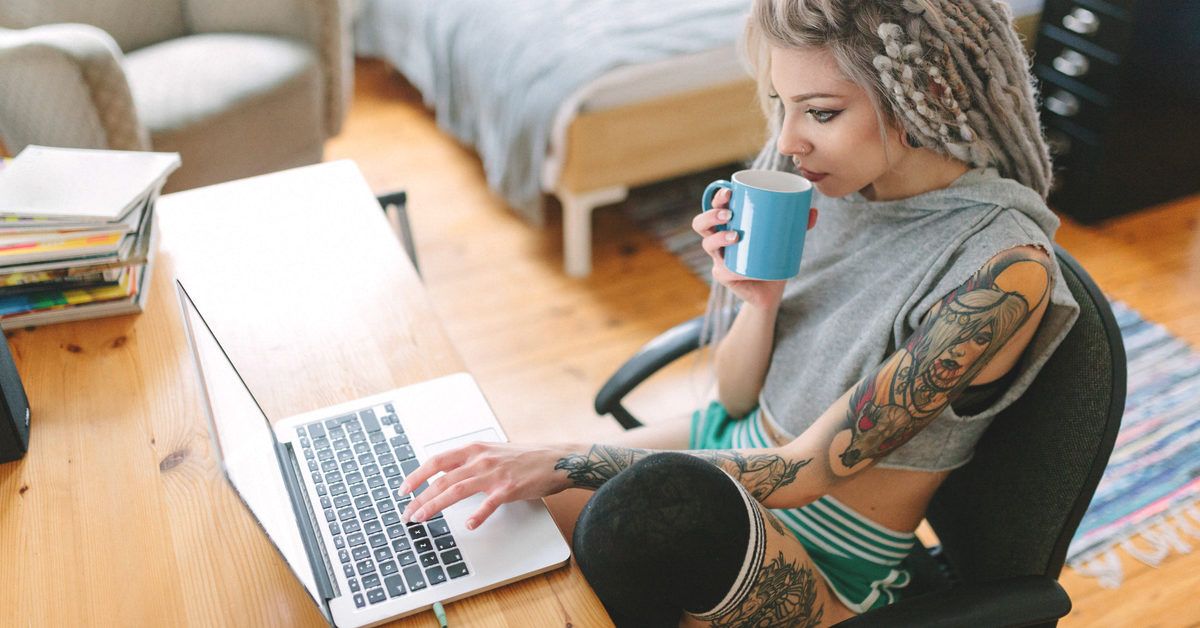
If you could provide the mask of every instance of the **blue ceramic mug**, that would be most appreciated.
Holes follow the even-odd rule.
[[[732,190],[729,205],[733,217],[718,230],[735,230],[739,235],[738,241],[724,248],[724,263],[729,270],[749,278],[765,280],[786,280],[798,274],[805,240],[812,197],[812,183],[799,175],[780,171],[748,169],[735,173],[730,181],[720,180],[710,183],[703,194],[701,212],[710,210],[715,193],[722,188]]]

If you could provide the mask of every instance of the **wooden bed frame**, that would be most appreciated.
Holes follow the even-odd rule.
[[[569,276],[586,277],[591,271],[591,221],[593,208],[625,200],[630,187],[677,176],[753,156],[765,142],[766,124],[756,100],[754,81],[748,79],[606,110],[580,113],[568,127],[563,168],[554,191],[562,206],[565,271]]]

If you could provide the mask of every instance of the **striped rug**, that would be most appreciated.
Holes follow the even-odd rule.
[[[1128,386],[1127,407],[1110,464],[1070,546],[1066,562],[1078,572],[1096,577],[1103,587],[1117,587],[1123,578],[1120,560],[1114,549],[1118,547],[1153,567],[1172,552],[1187,553],[1200,541],[1200,352],[1120,302],[1111,303],[1123,336],[1128,356]],[[624,208],[632,221],[654,235],[702,280],[710,282],[710,260],[699,247],[699,238],[690,228],[691,219],[699,209],[699,199],[708,181],[727,177],[742,166],[733,163],[705,172],[632,190]]]

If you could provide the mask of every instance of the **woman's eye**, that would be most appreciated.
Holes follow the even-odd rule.
[[[841,111],[810,109],[806,113],[819,123],[823,124],[828,122],[838,115]]]
[[[768,98],[772,99],[773,100],[777,100],[780,98],[778,93],[777,93],[773,91],[767,94]]]

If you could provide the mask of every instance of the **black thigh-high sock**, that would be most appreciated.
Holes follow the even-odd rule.
[[[651,455],[609,480],[598,490],[580,514],[573,538],[575,557],[586,577],[618,626],[676,626],[683,612],[701,613],[713,609],[730,594],[736,583],[740,589],[748,585],[742,571],[749,558],[761,561],[763,539],[762,518],[733,480],[719,468],[690,455],[670,452]]]

